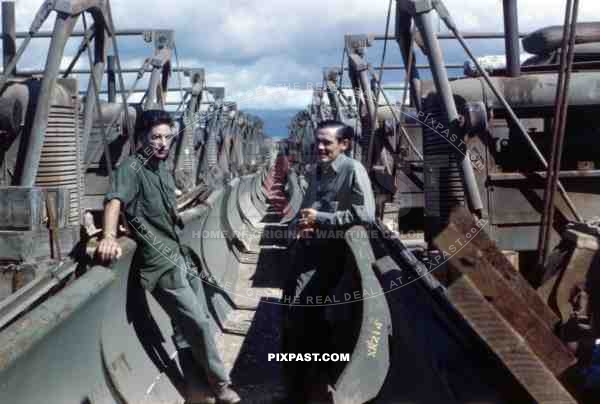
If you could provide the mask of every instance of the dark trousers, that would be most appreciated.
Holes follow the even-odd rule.
[[[164,274],[159,280],[152,293],[154,297],[169,316],[172,322],[174,333],[173,337],[178,349],[189,347],[196,362],[207,376],[210,385],[229,383],[229,377],[217,349],[214,333],[204,292],[202,281],[197,273],[193,271],[187,271],[179,266],[174,269]],[[172,271],[182,271],[178,274]]]
[[[325,320],[326,296],[332,297],[333,291],[340,279],[343,272],[346,252],[345,240],[322,240],[318,242],[299,240],[294,246],[290,257],[293,264],[292,275],[288,280],[284,292],[284,300],[286,304],[283,328],[283,352],[300,354],[305,353],[322,353],[331,351],[329,339],[329,323]],[[299,402],[306,400],[310,390],[319,387],[315,385],[316,379],[322,379],[322,375],[317,362],[286,362],[285,366],[286,380],[289,394]]]

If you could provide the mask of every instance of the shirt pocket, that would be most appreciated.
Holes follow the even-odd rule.
[[[317,210],[319,210],[330,213],[335,212],[337,209],[339,204],[338,201],[335,201],[324,199],[320,201],[320,209]]]
[[[140,205],[141,209],[141,214],[142,214],[148,217],[156,217],[160,216],[165,213],[163,208],[162,210],[162,201],[153,200],[153,201],[144,200]]]
[[[178,289],[183,288],[187,286],[187,281],[186,277],[184,273],[184,269],[179,266],[175,266],[174,268],[165,272],[159,279],[158,284],[164,289]]]

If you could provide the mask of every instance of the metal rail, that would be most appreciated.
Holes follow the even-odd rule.
[[[21,39],[26,38],[30,36],[33,38],[52,38],[54,32],[50,31],[39,31],[35,33],[31,34],[28,32],[20,31],[16,33],[16,38]],[[131,29],[127,30],[119,30],[114,32],[115,35],[122,36],[141,36],[153,31],[153,29]],[[71,37],[85,37],[85,31],[74,31],[71,35]],[[1,36],[4,37],[4,35]]]
[[[143,93],[147,92],[147,88],[137,88],[133,89],[123,91],[121,90],[116,90],[117,95],[118,94],[137,93]],[[175,88],[171,87],[171,88],[166,89],[166,91],[173,92],[177,91],[178,92],[182,89],[178,88]],[[191,92],[192,88],[190,87],[183,87],[184,92]],[[102,90],[98,92],[100,93],[98,94],[108,94],[108,90]],[[87,94],[87,91],[83,90],[79,90],[79,94]]]
[[[481,32],[479,33],[465,33],[461,36],[466,39],[505,39],[505,33],[491,32]],[[374,35],[373,38],[375,40],[397,40],[402,38],[395,36],[386,36],[382,34],[378,35]],[[436,35],[438,39],[456,39],[456,36],[451,33],[447,33],[443,34],[439,33]],[[528,35],[528,33],[519,33],[519,37],[522,38]]]
[[[33,70],[19,70],[19,76],[32,76],[38,74],[44,74],[44,70],[40,69]],[[73,69],[69,72],[72,74],[92,74],[92,71],[89,69]],[[130,74],[137,73],[141,70],[138,68],[136,69],[132,68],[127,68],[120,71],[124,74]],[[190,68],[185,67],[181,67],[177,68],[175,67],[170,70],[176,73],[185,73]],[[59,74],[64,74],[68,72],[67,70],[61,70]],[[4,73],[4,71],[0,71],[0,75]],[[116,68],[114,72],[117,72]]]
[[[538,252],[537,263],[539,268],[543,268],[546,258],[551,231],[553,227],[553,218],[555,210],[555,196],[559,179],[563,147],[566,128],[568,101],[567,95],[569,91],[570,78],[574,56],[574,49],[576,41],[576,26],[579,2],[578,0],[567,0],[563,29],[562,50],[560,58],[560,68],[556,93],[556,100],[553,127],[552,146],[549,164],[547,169],[548,175],[544,195],[544,207],[538,242]]]
[[[374,70],[405,70],[407,66],[401,65],[385,65],[387,66],[379,67],[373,67]],[[464,64],[447,64],[446,63],[445,68],[450,69],[462,69],[464,68]],[[429,69],[431,68],[429,64],[421,64],[414,66],[418,69]],[[349,71],[348,67],[344,67],[344,71]]]

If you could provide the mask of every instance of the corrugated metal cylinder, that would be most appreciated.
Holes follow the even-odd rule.
[[[82,193],[82,186],[80,138],[78,116],[77,82],[71,79],[69,83],[62,83],[74,88],[74,91],[58,82],[50,110],[39,166],[36,178],[35,185],[42,187],[66,187],[70,194],[70,205],[69,224],[77,226],[80,222],[80,204]]]
[[[426,239],[431,240],[441,231],[448,222],[451,209],[457,206],[465,206],[465,196],[461,173],[460,153],[447,139],[442,132],[449,128],[448,123],[438,97],[428,97],[424,102],[425,120],[423,127],[423,142],[425,193]]]

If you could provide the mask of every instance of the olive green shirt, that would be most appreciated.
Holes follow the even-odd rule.
[[[362,163],[341,153],[332,162],[324,164],[318,164],[309,176],[309,184],[304,197],[301,208],[313,208],[317,211],[316,222],[320,227],[337,228],[348,228],[354,225],[372,224],[375,220],[375,200],[369,176]]]
[[[105,202],[115,199],[120,200],[127,221],[132,230],[132,234],[137,242],[138,265],[142,284],[147,290],[153,290],[159,278],[164,275],[170,278],[174,288],[181,287],[185,266],[184,256],[179,241],[176,225],[183,227],[177,215],[174,179],[167,169],[164,161],[147,158],[147,151],[142,150],[135,155],[127,158],[114,170],[111,179],[111,190],[105,195]]]

